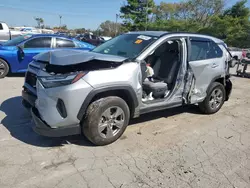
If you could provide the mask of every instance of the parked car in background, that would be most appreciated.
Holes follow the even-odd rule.
[[[78,40],[69,38],[64,36],[49,34],[27,34],[8,41],[0,45],[0,78],[5,77],[9,72],[13,73],[17,73],[26,72],[28,65],[32,60],[34,56],[40,53],[55,49],[70,48],[81,50],[90,50],[94,48],[94,46],[88,43],[79,41]]]
[[[105,36],[101,36],[100,38],[105,41],[107,41],[113,38],[111,37]]]
[[[93,33],[86,33],[82,35],[79,35],[76,37],[77,39],[82,41],[87,42],[93,45],[98,46],[101,44],[102,44],[106,41],[102,39],[102,38],[92,34]]]
[[[0,22],[0,43],[2,43],[12,39],[21,35],[23,34],[19,31],[11,31],[8,26],[5,22]]]
[[[50,29],[41,29],[41,32],[44,34],[54,34],[54,31]]]
[[[23,35],[26,34],[40,34],[43,32],[41,31],[43,30],[32,27],[26,27],[24,28],[23,28],[20,30]]]
[[[229,47],[228,49],[234,59],[238,61],[234,61],[232,65],[231,63],[231,67],[235,67],[236,63],[239,63],[243,57],[243,50],[240,48],[233,47]]]
[[[33,106],[32,114],[35,125],[34,130],[41,135],[56,137],[79,134],[83,134],[92,142],[97,145],[104,145],[112,143],[122,135],[128,125],[130,118],[134,118],[146,113],[189,104],[198,104],[203,114],[215,114],[229,98],[232,88],[228,67],[228,51],[223,41],[216,38],[197,34],[157,32],[144,31],[142,32],[132,32],[121,35],[97,47],[90,52],[79,52],[72,50],[60,50],[49,53],[38,54],[30,65],[26,77],[23,92],[23,104],[27,107]],[[154,75],[148,75],[148,63],[154,71]]]

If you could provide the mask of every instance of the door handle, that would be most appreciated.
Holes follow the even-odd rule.
[[[214,63],[212,64],[212,68],[215,68],[219,66],[218,64]]]

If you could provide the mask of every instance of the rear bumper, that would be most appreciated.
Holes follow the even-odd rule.
[[[34,106],[31,110],[31,115],[32,113],[33,120],[35,124],[35,128],[34,126],[33,129],[37,134],[44,136],[51,137],[60,137],[73,135],[77,135],[81,134],[81,130],[80,125],[75,125],[64,127],[56,128],[52,128],[43,121],[40,117],[40,115],[38,111]]]

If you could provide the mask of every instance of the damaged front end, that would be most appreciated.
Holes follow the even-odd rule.
[[[44,65],[40,67],[41,69],[37,75],[38,79],[45,88],[49,88],[67,85],[72,84],[76,82],[84,76],[90,71],[93,71],[107,69],[112,69],[117,67],[121,65],[126,59],[122,57],[106,55],[90,52],[81,51],[81,52],[74,50],[58,50],[56,51],[52,51],[37,55],[34,59],[35,62],[38,62]]]
[[[37,127],[43,128],[43,132],[47,132],[44,129],[45,125],[49,125],[49,129],[54,129],[68,127],[79,127],[80,121],[77,117],[77,115],[83,103],[87,96],[94,88],[87,82],[84,77],[91,72],[107,69],[113,69],[121,65],[125,60],[125,58],[103,55],[96,53],[72,50],[56,50],[40,54],[34,58],[34,61],[29,66],[29,70],[36,68],[36,76],[37,80],[35,86],[37,98],[33,110],[34,121],[36,120]],[[74,134],[76,129],[73,129]]]

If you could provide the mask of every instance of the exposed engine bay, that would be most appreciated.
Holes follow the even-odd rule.
[[[106,69],[110,69],[115,68],[119,66],[124,62],[126,61],[126,58],[117,56],[112,56],[103,54],[99,54],[92,52],[85,51],[71,50],[56,50],[40,54],[34,57],[34,62],[38,62],[43,64],[43,70],[50,74],[65,74],[75,72],[84,71],[88,71]]]
[[[88,71],[106,69],[110,69],[115,68],[121,65],[123,63],[121,62],[115,62],[96,60],[92,60],[90,61],[81,63],[72,65],[60,65],[46,64],[45,68],[46,72],[56,74],[63,74],[80,71]]]

